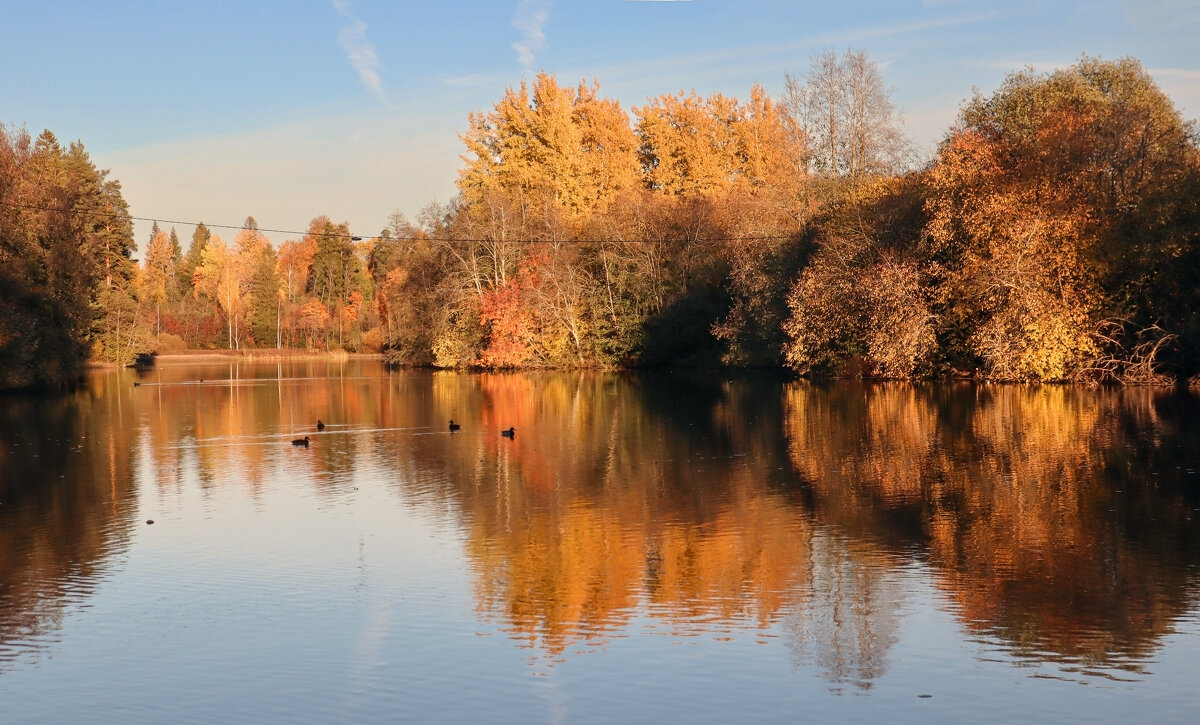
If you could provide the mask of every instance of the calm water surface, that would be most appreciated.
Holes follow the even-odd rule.
[[[1151,390],[842,384],[823,387],[774,379],[552,374],[390,373],[372,363],[165,366],[138,377],[130,371],[97,373],[80,393],[64,398],[0,397],[0,723],[425,722],[1196,722],[1200,707],[1200,404],[1192,394]],[[289,444],[308,434],[310,448]]]

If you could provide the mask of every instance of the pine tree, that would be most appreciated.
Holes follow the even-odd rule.
[[[200,222],[197,226],[192,237],[188,252],[177,268],[177,272],[180,286],[185,292],[193,292],[195,287],[194,277],[197,267],[203,263],[204,252],[211,238],[211,233],[204,223]]]
[[[181,259],[183,254],[180,241],[176,229],[172,226],[170,234],[170,239],[172,250],[172,258],[177,263]]]

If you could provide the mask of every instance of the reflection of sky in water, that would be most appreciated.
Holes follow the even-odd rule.
[[[1113,450],[1112,432],[1145,424],[1145,398],[1091,409],[1074,400],[935,401],[865,389],[827,395],[766,383],[624,383],[610,376],[355,375],[297,385],[187,385],[184,369],[163,385],[116,385],[80,407],[91,446],[70,474],[88,495],[20,493],[3,483],[4,524],[25,526],[22,563],[0,568],[0,697],[15,720],[168,721],[231,719],[524,722],[886,720],[894,722],[1015,720],[1184,721],[1200,704],[1190,685],[1200,673],[1200,636],[1195,601],[1196,531],[1181,513],[1188,500],[1122,483],[1117,496],[1103,452],[1069,447],[1094,438]],[[1082,568],[1100,560],[1120,581],[1099,592],[1060,586],[1041,541],[1044,528],[1089,551],[1063,561]],[[1094,599],[1125,597],[1126,609],[1067,622],[1056,591]],[[1071,418],[1016,430],[1036,440],[1005,450],[1007,422],[994,406]],[[1163,452],[1140,442],[1120,452],[1143,471],[1164,469]],[[64,520],[84,543],[55,551],[48,531]],[[1171,446],[1193,439],[1160,410],[1156,429]],[[1139,522],[1139,506],[1157,506],[1159,531],[1150,536]],[[1096,660],[1079,641],[1106,636],[1107,657]],[[1119,632],[1102,629],[1118,615],[1141,617]],[[1055,486],[1021,488],[1023,478],[1053,475]],[[945,452],[976,457],[935,471]],[[1018,533],[1009,526],[1013,500],[1024,506]],[[0,419],[0,444],[12,441],[11,420]],[[288,441],[306,433],[312,447],[294,449]],[[452,436],[443,427],[451,416],[465,425]],[[512,442],[498,436],[508,424],[520,431]]]

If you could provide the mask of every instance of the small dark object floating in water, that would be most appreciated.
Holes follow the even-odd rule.
[[[317,425],[317,431],[321,431],[325,428],[325,424],[319,419],[318,418]]]
[[[294,446],[302,446],[307,448],[309,445],[309,438],[310,437],[306,436],[302,439],[298,439],[292,440],[291,444]]]
[[[146,521],[147,526],[148,525],[150,525],[154,524],[154,520],[152,519],[150,519]]]
[[[510,427],[509,429],[501,431],[501,435],[505,437],[511,438],[515,438],[515,427]]]
[[[140,383],[135,381],[133,384],[134,387],[136,387],[140,386]]]
[[[461,428],[460,424],[455,423],[452,419],[449,422],[449,431],[453,432],[458,430]]]

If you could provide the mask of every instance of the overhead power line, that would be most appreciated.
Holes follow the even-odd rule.
[[[30,210],[82,215],[91,214],[99,216],[120,217],[136,221],[147,221],[164,224],[195,226],[203,225],[209,228],[243,230],[245,225],[230,225],[191,221],[184,221],[135,216],[131,215],[92,209],[66,209],[60,208],[0,201],[0,205]],[[338,233],[315,233],[291,231],[256,227],[259,232],[306,236],[323,236],[350,237],[360,239],[380,238],[376,236],[362,237],[357,235]]]
[[[317,232],[256,228],[258,232],[289,235],[301,237],[317,236],[347,238],[353,241],[388,239],[448,243],[467,243],[490,244],[504,243],[523,244],[643,244],[673,241],[703,244],[755,241],[777,241],[791,239],[796,235],[746,235],[727,237],[706,237],[694,239],[674,238],[634,239],[615,238],[593,239],[532,239],[528,238],[498,239],[423,236],[417,237],[387,237],[383,235],[361,235],[337,232]],[[132,220],[184,226],[198,226],[203,224],[206,228],[240,230],[246,229],[245,225],[230,225],[135,216],[91,209],[67,209],[0,201],[0,205],[36,211],[43,211],[77,215],[88,214],[100,216],[120,217]]]

